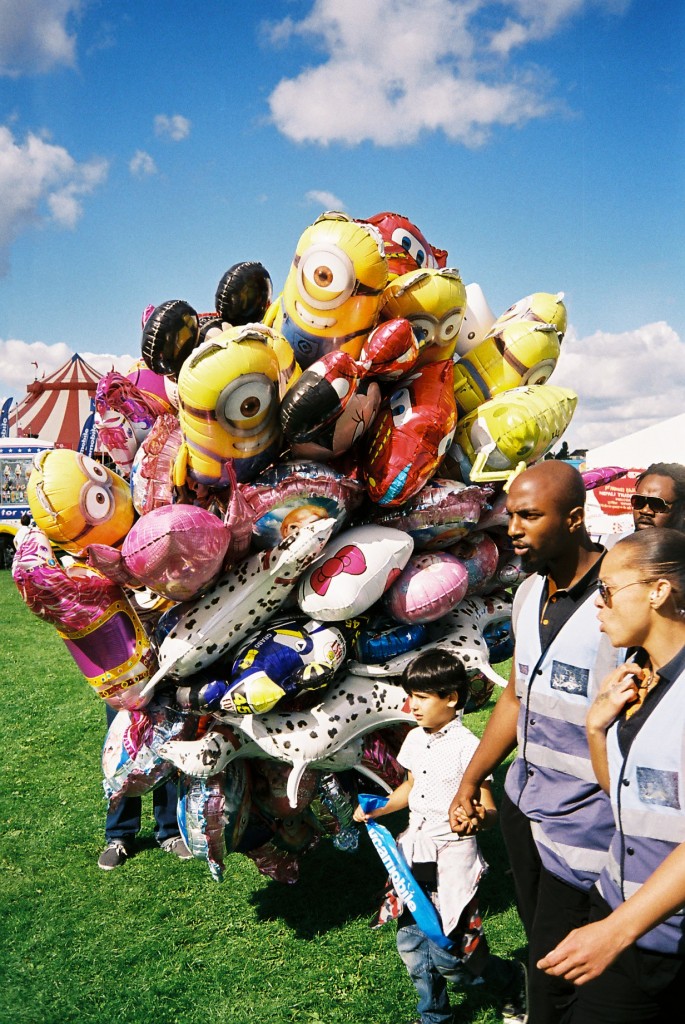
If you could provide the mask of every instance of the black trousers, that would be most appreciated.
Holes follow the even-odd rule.
[[[634,945],[627,949],[597,978],[578,988],[577,998],[568,1016],[563,1019],[567,1024],[663,1024],[682,1015],[685,998],[685,960],[678,957],[670,957],[642,950]],[[612,911],[596,890],[591,897],[591,920],[601,920]]]
[[[573,887],[557,878],[544,868],[531,833],[530,821],[505,794],[500,807],[500,823],[513,875],[518,911],[522,921],[528,942],[528,1024],[560,1024],[575,1001],[578,989],[570,982],[547,975],[536,967],[536,962],[551,951],[571,930],[587,924],[590,914],[590,893]]]

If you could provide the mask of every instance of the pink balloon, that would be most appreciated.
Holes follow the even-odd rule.
[[[221,570],[230,540],[230,533],[219,518],[201,507],[179,504],[160,507],[141,517],[130,530],[122,546],[122,558],[130,573],[154,592],[174,601],[190,600],[212,581]]]
[[[498,547],[493,538],[484,532],[479,531],[464,538],[458,543],[450,547],[449,551],[463,562],[467,572],[469,581],[468,594],[478,593],[483,586],[488,584],[497,570],[500,555]]]
[[[401,622],[433,622],[455,608],[466,595],[469,580],[467,569],[461,560],[446,552],[424,552],[411,557],[405,569],[386,594],[386,606],[392,617]]]

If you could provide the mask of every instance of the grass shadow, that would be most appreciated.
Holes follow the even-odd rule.
[[[367,916],[370,922],[379,910],[387,875],[365,831],[361,829],[358,851],[350,853],[337,851],[330,840],[322,840],[316,849],[304,855],[300,863],[300,879],[295,885],[285,885],[274,882],[252,893],[250,899],[260,919],[266,921],[281,920],[294,930],[298,937],[310,939],[342,926],[348,921]],[[384,820],[394,835],[401,830],[406,820],[404,814],[390,815]]]

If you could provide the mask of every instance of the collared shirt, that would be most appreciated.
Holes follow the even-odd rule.
[[[618,721],[617,736],[620,751],[623,757],[627,756],[634,738],[639,732],[642,726],[658,705],[670,688],[673,682],[685,669],[685,645],[658,673],[658,683],[648,692],[639,708],[627,718],[625,714],[625,709]]]
[[[601,565],[607,550],[600,546],[595,546],[595,550],[601,551],[601,556],[585,574],[581,579],[567,589],[556,589],[550,594],[550,581],[547,575],[541,596],[539,622],[540,643],[543,650],[549,646],[561,629],[574,613],[579,604],[587,596],[588,591],[596,587]]]
[[[449,806],[461,782],[465,770],[479,742],[476,736],[461,723],[460,717],[452,720],[439,731],[431,733],[418,726],[410,731],[404,741],[397,757],[400,765],[412,773],[414,781],[409,797],[410,829],[418,816],[429,825],[444,825],[449,832]]]

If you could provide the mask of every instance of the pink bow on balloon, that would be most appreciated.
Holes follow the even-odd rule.
[[[332,579],[338,575],[345,573],[352,575],[361,575],[366,571],[367,565],[364,555],[360,548],[355,545],[345,545],[335,555],[328,559],[311,574],[310,583],[313,591],[321,596],[325,595]]]

